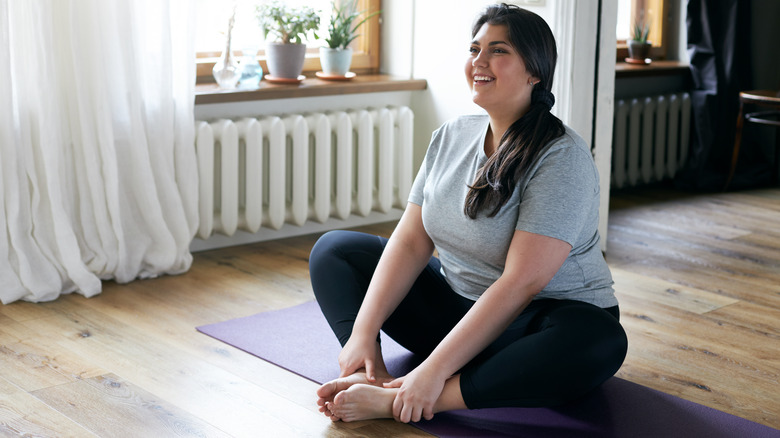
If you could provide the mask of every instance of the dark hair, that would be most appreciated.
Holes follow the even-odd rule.
[[[557,54],[554,37],[547,23],[537,14],[515,6],[503,4],[489,6],[473,25],[472,37],[476,35],[484,24],[507,26],[510,43],[523,59],[527,71],[534,77],[540,79],[532,91],[531,105],[527,113],[514,122],[503,135],[496,151],[479,170],[466,197],[464,212],[473,220],[482,209],[492,208],[487,217],[494,216],[511,196],[517,182],[537,158],[547,144],[566,133],[562,121],[550,113],[554,100],[551,90]]]

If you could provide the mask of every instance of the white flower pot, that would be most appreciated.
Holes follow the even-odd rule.
[[[344,76],[349,72],[352,56],[352,48],[340,49],[342,48],[334,49],[326,47],[320,47],[320,60],[323,73],[329,76]]]

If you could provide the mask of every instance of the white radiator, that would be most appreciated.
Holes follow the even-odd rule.
[[[612,160],[612,187],[619,188],[635,186],[672,178],[684,164],[688,154],[689,144],[691,103],[688,93],[675,94],[622,100],[618,100],[615,105]]]
[[[366,216],[373,211],[385,213],[395,207],[404,209],[412,181],[413,112],[407,107],[377,108],[324,113],[298,114],[206,122],[196,122],[196,146],[199,170],[199,238],[206,239],[214,233],[231,236],[239,229],[255,234],[261,227],[278,230],[285,224],[302,226],[308,221],[324,222],[330,218],[345,219],[352,215]]]

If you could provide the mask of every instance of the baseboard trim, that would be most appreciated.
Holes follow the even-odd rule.
[[[196,252],[273,240],[281,239],[309,234],[322,233],[330,230],[345,229],[397,220],[401,217],[403,210],[393,209],[387,213],[373,212],[364,217],[354,215],[344,220],[332,218],[323,223],[309,221],[302,226],[286,224],[279,230],[262,228],[256,233],[251,233],[239,230],[234,235],[230,236],[219,234],[214,234],[207,239],[194,238],[190,246],[191,252]]]

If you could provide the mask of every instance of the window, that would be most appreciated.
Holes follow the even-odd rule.
[[[634,24],[639,20],[645,20],[649,25],[650,30],[648,39],[652,44],[651,57],[655,59],[665,59],[667,54],[669,19],[668,17],[672,0],[618,0],[618,13],[616,33],[617,41],[617,60],[622,61],[628,56],[627,41],[631,39]]]
[[[195,44],[198,59],[197,66],[198,82],[212,82],[211,70],[215,60],[224,51],[225,39],[232,3],[221,0],[197,0],[196,12],[197,18],[197,38]],[[260,62],[265,73],[269,72],[264,57],[264,38],[255,14],[255,7],[262,0],[235,0],[236,13],[232,36],[232,50],[239,57],[244,50],[256,50],[259,54]],[[364,23],[358,31],[360,35],[351,45],[353,49],[353,57],[351,70],[361,73],[377,73],[379,68],[379,34],[380,16],[376,15]],[[320,12],[321,22],[320,29],[317,33],[320,39],[306,42],[307,50],[304,72],[314,72],[320,70],[319,55],[319,47],[326,45],[323,39],[326,35],[332,7],[331,0],[284,0],[288,4],[295,7],[306,5]],[[381,0],[357,0],[358,11],[377,11],[381,9]]]

